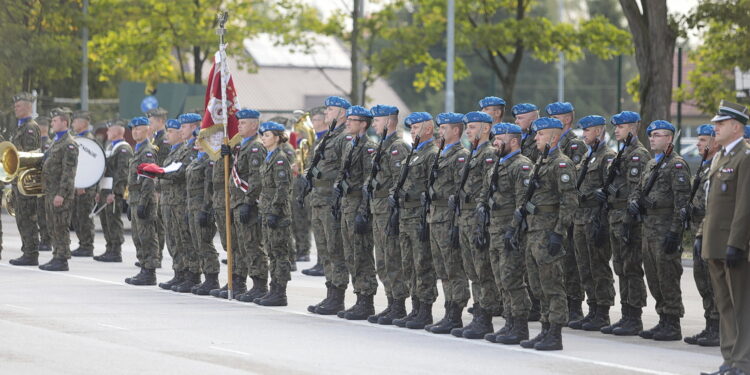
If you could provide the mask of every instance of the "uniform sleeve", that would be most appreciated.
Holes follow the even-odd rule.
[[[119,196],[123,196],[126,188],[127,188],[127,176],[129,163],[133,153],[127,148],[122,148],[117,154],[114,169],[111,176],[113,178],[112,187],[112,193]]]
[[[257,147],[252,147],[259,151],[253,152],[251,147],[249,155],[246,161],[249,165],[247,167],[250,172],[251,172],[247,179],[248,185],[248,189],[243,198],[243,203],[254,205],[259,197],[262,187],[262,181],[260,169],[264,162],[263,157],[267,152],[262,146],[258,145]]]
[[[728,239],[727,246],[731,246],[740,249],[747,250],[750,239],[750,231],[747,230],[750,225],[750,156],[745,154],[743,159],[740,163],[738,167],[737,193],[736,194],[733,219],[730,225],[730,231]]]
[[[691,174],[688,166],[683,160],[679,159],[673,164],[674,168],[674,173],[671,180],[674,203],[674,209],[672,217],[672,223],[670,229],[673,232],[680,233],[682,229],[682,222],[679,213],[681,209],[687,206],[691,189]]]
[[[283,217],[285,204],[286,206],[290,198],[291,186],[291,166],[285,157],[275,158],[272,174],[274,180],[274,184],[276,188],[270,205],[271,213]]]
[[[642,186],[653,162],[648,156],[643,154],[630,155],[628,161],[622,165],[620,173],[625,173],[627,182],[631,187],[628,201],[637,201],[641,196]]]
[[[30,151],[34,150],[41,149],[41,143],[40,132],[38,126],[34,125],[29,125],[25,127],[25,129],[21,130],[21,134],[17,137],[15,146],[21,151]]]
[[[137,205],[148,206],[151,202],[156,190],[156,186],[155,179],[141,177],[140,190],[140,200]],[[142,160],[143,163],[155,163],[156,159],[153,152],[146,152]]]
[[[403,162],[409,153],[409,149],[406,144],[400,142],[391,149],[389,156],[384,163],[381,163],[381,168],[387,169],[392,179],[391,186],[387,187],[392,193],[400,177],[401,170],[403,167]]]
[[[215,162],[209,160],[206,165],[204,172],[204,194],[203,211],[209,211],[212,207],[213,203],[212,199],[213,191],[213,181],[212,179],[213,175],[213,171]]]
[[[376,154],[377,146],[367,143],[362,147],[361,166],[363,183],[369,176],[370,172],[372,168],[373,160]],[[365,201],[367,197],[363,195],[363,196],[359,203],[358,212],[363,212],[366,208],[367,205]],[[372,152],[369,151],[372,150]]]
[[[560,206],[558,219],[554,231],[559,234],[565,235],[569,226],[572,222],[579,200],[578,194],[575,186],[577,178],[577,174],[574,167],[567,163],[565,167],[553,166],[556,170],[557,181],[556,181],[560,195]]]
[[[335,180],[336,183],[340,183],[344,179],[346,171],[346,165],[349,160],[353,157],[352,153],[353,147],[351,143],[346,143],[342,149],[344,157],[340,160],[338,170]],[[351,163],[350,166],[351,168]]]
[[[531,163],[522,162],[517,165],[517,167],[508,174],[514,179],[513,183],[515,206],[516,209],[521,209],[520,205],[527,190],[531,174],[531,171],[533,167]],[[512,222],[512,227],[517,227],[520,223],[516,220],[514,215]]]
[[[475,199],[477,206],[483,205],[487,205],[488,203],[486,199],[488,192],[489,194],[490,186],[492,181],[492,177],[493,169],[490,169],[484,176],[482,179],[482,183],[481,187],[479,191],[479,195]]]
[[[79,151],[75,144],[72,142],[66,146],[62,156],[61,167],[61,171],[71,171],[68,173],[61,173],[62,178],[59,184],[59,190],[56,194],[65,197],[74,197],[75,173],[77,168],[78,156]]]

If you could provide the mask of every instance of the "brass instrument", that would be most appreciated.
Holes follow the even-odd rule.
[[[3,190],[2,197],[0,198],[2,202],[2,207],[4,207],[10,216],[15,217],[16,213],[15,214],[15,209],[13,205],[13,192],[12,187],[6,186]]]
[[[44,154],[37,150],[26,152],[20,152],[10,141],[0,142],[0,161],[2,165],[0,169],[0,181],[7,183],[13,182],[15,180],[20,193],[27,196],[41,196],[44,194],[42,188],[42,174],[41,170]]]
[[[309,112],[295,111],[295,115],[301,115],[297,120],[293,126],[293,131],[295,131],[301,139],[297,148],[295,151],[296,159],[296,164],[298,168],[298,172],[302,173],[306,170],[308,161],[313,150],[313,146],[315,138],[315,132],[312,124],[311,117]]]

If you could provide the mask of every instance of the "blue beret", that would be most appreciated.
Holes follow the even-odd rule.
[[[505,106],[506,104],[505,100],[501,98],[493,96],[489,96],[484,98],[479,101],[479,105],[482,110],[486,107],[491,106]]]
[[[437,119],[437,125],[463,123],[464,114],[459,113],[447,112],[438,114]]]
[[[331,106],[340,107],[344,109],[348,109],[351,105],[349,101],[341,97],[337,96],[329,96],[325,101],[325,106]]]
[[[139,117],[135,117],[130,121],[129,126],[130,127],[144,126],[149,125],[149,120],[145,117],[141,116]]]
[[[398,107],[394,106],[386,105],[380,105],[380,104],[371,108],[371,110],[373,117],[381,117],[393,115],[398,115],[399,111]]]
[[[515,134],[522,134],[522,129],[517,125],[509,123],[498,123],[492,126],[492,135]]]
[[[359,116],[363,117],[372,118],[373,116],[370,110],[358,105],[356,105],[348,108],[346,112],[346,116]]]
[[[514,106],[513,106],[511,111],[513,116],[515,117],[520,114],[523,114],[528,113],[534,111],[538,111],[538,107],[536,105],[529,103],[521,103]]]
[[[532,126],[534,131],[538,131],[546,129],[562,129],[563,125],[561,121],[555,118],[547,117],[542,117],[533,121]]]
[[[606,120],[604,117],[596,115],[590,115],[582,118],[578,121],[578,125],[583,129],[585,129],[596,126],[602,126],[606,124]]]
[[[431,115],[429,113],[425,112],[414,112],[409,115],[405,118],[404,123],[405,127],[409,128],[414,124],[422,122],[431,120],[433,119]]]
[[[620,113],[613,116],[610,120],[611,124],[616,125],[626,124],[639,122],[642,119],[638,113],[630,111],[624,111]]]
[[[171,129],[180,129],[181,127],[181,122],[176,119],[168,119],[166,123],[166,128]]]
[[[699,126],[697,130],[698,132],[697,136],[715,136],[715,133],[714,126],[710,124],[704,124]],[[747,131],[746,129],[746,133],[747,135]]]
[[[273,121],[269,121],[267,122],[263,122],[260,126],[259,131],[261,134],[267,131],[285,131],[285,127],[279,123]]]
[[[545,109],[548,115],[557,115],[569,113],[574,111],[574,108],[572,104],[568,102],[555,102],[547,105]]]
[[[492,124],[493,120],[491,116],[488,114],[483,112],[473,111],[475,112],[470,112],[465,115],[464,118],[464,122],[468,124],[468,123],[477,122],[482,122],[490,124]]]
[[[201,116],[196,113],[184,113],[186,114],[182,114],[178,117],[180,124],[188,124],[198,122],[202,121],[201,120]]]
[[[260,116],[260,112],[252,109],[244,109],[237,111],[235,115],[237,119],[258,119]]]
[[[674,133],[676,130],[674,126],[674,125],[667,121],[663,120],[655,120],[646,128],[647,135],[650,135],[652,131],[657,130],[663,129],[664,130],[669,130]]]
[[[750,138],[750,125],[745,125],[744,132],[744,138]]]

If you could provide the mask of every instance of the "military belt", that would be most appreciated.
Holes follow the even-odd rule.
[[[423,204],[419,201],[406,201],[408,202],[403,202],[402,205],[403,208],[415,208],[423,206],[421,205]]]
[[[584,200],[580,201],[578,207],[581,208],[594,208],[599,207],[600,203],[598,201],[594,200],[587,200],[583,201]]]
[[[320,179],[313,179],[313,187],[316,188],[331,188],[333,185],[333,181]]]
[[[542,205],[536,206],[536,212],[534,213],[553,213],[558,211],[559,210],[559,206],[560,205],[557,204],[553,205]]]
[[[362,198],[363,194],[362,195],[362,190],[361,188],[359,189],[354,189],[348,193],[343,196],[346,198]]]
[[[674,212],[674,208],[672,207],[666,207],[662,208],[648,208],[643,211],[645,211],[644,215],[663,215],[670,214]]]
[[[515,209],[511,207],[511,208],[492,209],[492,216],[494,217],[509,216],[514,214]]]
[[[449,205],[449,203],[447,199],[442,199],[440,200],[434,200],[431,202],[433,206],[440,207],[448,207]]]
[[[389,196],[389,192],[386,190],[382,190],[384,191],[378,191],[374,192],[373,197],[374,198],[386,198]]]
[[[612,203],[608,206],[612,209],[623,209],[627,207],[628,203],[627,201],[620,201]]]

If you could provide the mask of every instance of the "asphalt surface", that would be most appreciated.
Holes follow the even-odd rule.
[[[7,260],[20,256],[21,243],[14,220],[3,213],[3,247],[0,274],[0,374],[276,374],[375,374],[398,373],[421,374],[480,374],[693,374],[718,368],[721,358],[718,349],[691,346],[681,342],[656,342],[635,337],[618,337],[567,329],[563,331],[564,351],[542,352],[476,340],[461,339],[414,330],[349,321],[307,313],[306,307],[325,297],[324,279],[294,272],[288,290],[289,307],[263,307],[246,303],[165,291],[155,287],[136,287],[124,283],[124,278],[136,274],[134,248],[128,234],[123,251],[124,263],[100,263],[88,258],[74,258],[69,262],[71,271],[55,273],[42,271],[35,267],[14,267]],[[683,298],[687,314],[682,321],[683,335],[693,335],[704,327],[702,304],[692,279],[692,269],[686,268],[682,278]],[[652,327],[658,319],[651,298],[643,316],[646,327]],[[157,270],[159,282],[172,278],[171,263],[165,248],[164,268]],[[387,303],[381,289],[376,298],[376,309],[381,310]],[[95,254],[103,252],[104,238],[97,232]],[[436,320],[442,317],[442,300],[438,300],[433,309]],[[530,323],[532,337],[541,329],[539,323]],[[612,309],[612,320],[619,320],[619,305]],[[40,254],[40,263],[49,261],[51,252]],[[355,300],[350,289],[347,293],[347,307]],[[495,330],[503,325],[503,318],[494,318]],[[71,234],[73,249],[77,247],[76,236]],[[297,264],[301,269],[311,266],[310,262]],[[221,282],[226,280],[226,270],[222,269]],[[471,317],[465,313],[463,322],[468,323]]]

